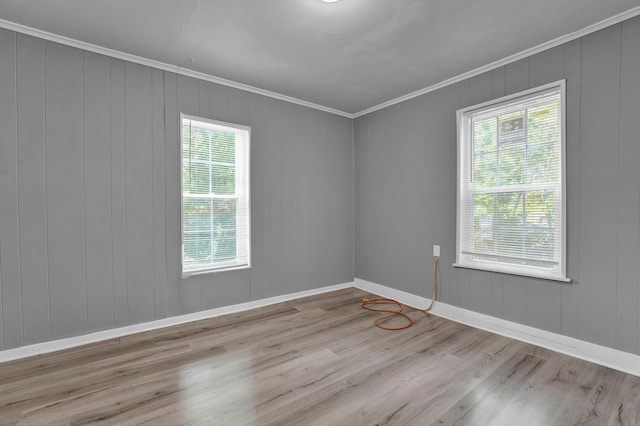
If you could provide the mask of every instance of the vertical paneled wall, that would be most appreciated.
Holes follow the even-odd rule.
[[[353,276],[353,187],[352,120],[285,102],[68,47],[0,29],[0,350],[267,297],[351,281]],[[252,126],[252,269],[204,275],[180,279],[179,178],[179,112]]]
[[[355,276],[424,296],[430,296],[431,245],[442,245],[440,300],[468,309],[633,353],[640,353],[640,273],[640,49],[640,18],[635,18],[603,30],[475,77],[359,118],[355,122]],[[567,79],[567,244],[568,274],[573,280],[572,284],[454,268],[456,232],[456,109],[554,81]]]

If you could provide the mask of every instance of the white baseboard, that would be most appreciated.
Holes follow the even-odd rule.
[[[344,283],[285,295],[272,297],[159,320],[91,333],[74,337],[39,343],[8,350],[0,351],[0,362],[4,362],[52,352],[133,334],[139,333],[243,311],[309,296],[352,287],[418,307],[426,307],[431,303],[430,299],[357,278],[352,282]],[[638,376],[640,376],[640,356],[554,333],[475,312],[440,302],[436,302],[431,312],[435,315],[477,328],[536,345],[571,356]]]
[[[640,356],[566,336],[490,316],[436,301],[431,311],[435,315],[490,332],[539,346],[640,377]],[[421,307],[427,307],[432,300],[423,297],[357,278],[354,278],[354,286],[367,292],[394,299],[406,304]]]
[[[123,327],[100,331],[83,335],[24,346],[17,348],[0,351],[0,362],[4,362],[52,352],[129,335],[187,323],[266,306],[300,298],[353,287],[353,281],[290,294],[262,299],[178,316]]]

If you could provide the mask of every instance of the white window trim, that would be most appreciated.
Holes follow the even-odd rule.
[[[457,111],[457,174],[456,239],[456,262],[452,266],[461,268],[488,271],[565,282],[571,282],[566,273],[566,260],[567,256],[566,247],[566,154],[566,79],[558,81],[464,108]],[[477,110],[489,107],[500,107],[517,99],[560,89],[561,114],[560,121],[560,157],[561,179],[561,239],[560,243],[561,251],[558,274],[548,273],[541,269],[534,272],[524,271],[519,266],[511,267],[506,264],[487,263],[486,265],[476,263],[470,264],[462,263],[460,258],[462,245],[460,228],[461,224],[460,212],[461,208],[461,152],[463,152],[463,139],[469,137],[464,133],[468,131],[464,115]]]
[[[179,113],[179,151],[178,155],[179,159],[180,203],[180,254],[181,278],[185,279],[193,276],[211,273],[215,273],[250,269],[252,265],[251,246],[251,183],[250,179],[251,163],[251,127],[233,123],[209,119],[202,117]],[[215,198],[238,198],[239,202],[239,206],[246,207],[248,214],[247,216],[239,214],[240,208],[236,208],[236,223],[238,227],[240,224],[245,225],[249,236],[247,243],[248,247],[245,247],[247,255],[247,263],[241,265],[223,266],[214,268],[210,267],[196,268],[185,270],[183,261],[184,245],[184,213],[183,209],[184,201],[184,196],[182,170],[182,127],[184,119],[208,123],[246,131],[248,139],[246,146],[246,154],[244,153],[242,144],[236,144],[236,158],[242,158],[241,155],[246,155],[247,168],[240,168],[239,173],[242,173],[241,179],[236,179],[236,196],[231,197],[227,196],[218,196]],[[242,197],[245,187],[238,183],[246,179],[246,197]],[[245,241],[240,241],[243,245]]]

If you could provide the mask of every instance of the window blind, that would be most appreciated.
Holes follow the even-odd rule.
[[[249,155],[250,131],[248,127],[204,119],[181,114],[181,177],[182,199],[181,212],[182,234],[182,273],[184,277],[197,273],[237,268],[250,266],[250,220],[249,197]]]
[[[459,111],[458,231],[458,244],[457,263],[462,266],[528,275],[561,279],[565,278],[564,230],[564,191],[563,84],[549,87]]]

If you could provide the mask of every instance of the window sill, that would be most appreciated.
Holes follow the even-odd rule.
[[[251,265],[240,265],[238,266],[230,267],[214,269],[208,269],[194,270],[182,272],[181,277],[183,280],[194,276],[206,274],[212,274],[226,272],[244,270],[251,269]]]
[[[498,268],[491,268],[489,267],[483,268],[475,266],[464,265],[455,263],[451,266],[458,268],[477,270],[500,273],[511,275],[527,277],[539,279],[549,280],[567,283],[569,283],[573,281],[569,278],[556,277],[547,275],[541,275],[521,273],[513,271],[508,271]]]

